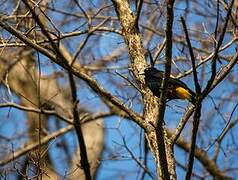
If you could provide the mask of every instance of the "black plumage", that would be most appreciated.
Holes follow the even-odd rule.
[[[194,93],[192,90],[190,90],[186,84],[180,80],[173,77],[170,77],[168,80],[168,91],[167,97],[169,100],[174,99],[186,99],[190,101],[192,103],[194,103],[195,94]],[[161,89],[160,90],[163,77],[163,71],[157,70],[156,68],[152,67],[145,69],[144,73],[145,77],[145,82],[146,84],[153,93],[155,96],[160,97]]]

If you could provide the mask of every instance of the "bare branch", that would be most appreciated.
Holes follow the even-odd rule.
[[[0,166],[2,166],[18,158],[23,155],[24,155],[28,152],[34,150],[38,148],[40,144],[37,142],[35,143],[34,143],[24,146],[24,148],[16,151],[14,154],[9,157],[7,157],[3,160],[0,161]],[[72,130],[73,130],[74,127],[71,125],[68,126],[57,131],[41,139],[41,145],[46,144],[50,141],[58,137],[59,136],[64,134]]]
[[[186,25],[185,21],[183,17],[181,17],[181,19],[183,27],[185,33],[186,39],[188,46],[190,54],[192,65],[193,72],[194,82],[196,90],[196,92],[199,96],[201,92],[201,88],[198,81],[196,67],[195,63],[195,59],[192,47],[189,36]]]
[[[75,128],[78,139],[81,160],[80,161],[82,168],[83,168],[86,179],[91,180],[90,165],[89,166],[88,156],[87,152],[86,145],[82,131],[79,114],[78,109],[78,105],[79,101],[77,98],[77,88],[74,79],[73,74],[72,74],[69,69],[68,75],[69,73],[69,79],[71,92],[72,96],[73,112],[74,128]]]
[[[214,54],[213,58],[211,62],[211,69],[212,71],[211,76],[207,84],[207,85],[202,94],[203,98],[208,94],[211,87],[215,79],[216,75],[216,64],[218,56],[219,50],[222,44],[226,31],[231,14],[233,5],[234,4],[234,0],[232,0],[229,6],[226,17],[225,22],[223,26],[222,32],[218,41],[216,48],[214,52]]]
[[[171,136],[171,141],[172,143],[176,143],[177,139],[181,136],[180,135],[182,132],[187,122],[191,116],[194,111],[194,106],[190,105],[184,114],[184,115],[181,119],[172,137]]]

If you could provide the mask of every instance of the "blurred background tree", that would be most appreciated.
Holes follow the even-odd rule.
[[[237,132],[238,115],[237,106],[237,65],[238,57],[237,50],[238,0],[172,1],[145,0],[127,1],[120,0],[106,1],[89,0],[85,1],[71,0],[5,0],[0,3],[0,77],[1,81],[0,96],[0,147],[0,179],[110,179],[155,179],[159,178],[184,179],[235,179],[238,174],[237,151],[238,153]],[[172,74],[187,84],[197,95],[197,101],[194,107],[188,101],[174,100],[167,102],[164,110],[163,96],[160,100],[153,96],[144,83],[143,70],[151,64],[151,58],[155,63],[154,67]],[[201,92],[196,91],[194,76],[195,68]],[[186,25],[182,25],[181,16],[185,21]],[[185,28],[188,32],[186,39]],[[194,70],[191,63],[195,63]]]

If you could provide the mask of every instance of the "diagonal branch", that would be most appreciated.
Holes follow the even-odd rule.
[[[220,170],[215,161],[211,160],[208,155],[207,152],[197,147],[195,147],[195,151],[194,154],[197,159],[202,163],[204,168],[215,178],[213,179],[230,180],[233,178],[227,176]],[[177,146],[181,148],[187,152],[191,151],[190,150],[190,143],[181,138],[180,137],[176,143]]]
[[[191,143],[191,148],[190,148],[188,164],[186,176],[186,180],[190,180],[192,175],[192,171],[194,162],[194,158],[196,141],[197,134],[199,126],[199,122],[201,114],[201,104],[202,100],[200,96],[201,96],[201,88],[198,81],[197,74],[196,70],[195,59],[192,47],[187,29],[185,21],[182,16],[181,19],[187,42],[189,50],[192,63],[193,74],[196,92],[195,112],[194,114],[193,125]],[[220,46],[218,49],[219,50]]]
[[[137,114],[134,112],[129,108],[125,106],[123,102],[122,102],[117,98],[108,92],[102,87],[97,83],[97,81],[85,73],[84,69],[79,66],[79,65],[75,64],[74,65],[71,70],[72,73],[79,78],[83,80],[93,89],[95,93],[99,94],[101,97],[106,99],[126,113],[136,122],[140,127],[144,128],[148,125],[147,124],[143,119],[139,118],[137,118]],[[71,60],[67,60],[67,63],[61,61],[53,54],[48,50],[41,46],[34,43],[34,41],[25,36],[22,32],[17,30],[5,23],[0,19],[0,26],[18,38],[26,44],[31,47],[37,51],[38,51],[47,57],[52,61],[60,66],[66,70],[69,70],[70,68],[68,64]]]
[[[211,160],[205,151],[197,147],[195,149],[195,156],[203,165],[208,172],[215,177],[219,178],[221,179],[226,177],[213,160]],[[31,144],[24,146],[24,149],[20,149],[15,152],[14,153],[14,157],[12,156],[7,156],[4,160],[0,161],[0,166],[4,165],[23,155],[32,150],[36,149],[39,144],[35,143],[36,144]],[[87,116],[83,115],[81,119],[82,123],[86,123],[100,118],[107,117],[112,115],[125,116],[121,114],[121,110],[113,113],[99,113],[92,116]],[[187,152],[189,152],[190,148],[190,147],[189,143],[181,138],[177,138],[179,139],[175,142],[177,146],[178,146]],[[59,136],[54,134],[53,134],[46,137],[42,139],[42,143],[45,144],[49,142],[51,140]],[[73,126],[69,126],[70,130],[66,130],[65,132],[60,133],[61,130],[57,131],[58,132],[63,135],[65,133],[71,130],[73,130]],[[168,131],[168,136],[171,138],[175,133],[175,132]],[[137,113],[137,118],[140,119],[140,118],[144,120],[143,117],[138,114]],[[131,118],[126,116],[125,118],[129,119]],[[229,177],[225,178],[229,180]]]
[[[199,96],[201,92],[201,87],[200,87],[197,75],[196,67],[195,62],[195,58],[194,54],[190,40],[186,25],[185,21],[183,17],[181,17],[181,20],[185,34],[187,43],[189,50],[192,64],[192,68],[193,72],[194,81],[196,92]]]
[[[211,62],[211,69],[212,71],[210,79],[208,81],[207,85],[202,94],[203,98],[205,98],[209,92],[210,89],[215,79],[216,75],[216,63],[218,56],[219,50],[222,44],[226,31],[229,21],[231,15],[232,9],[234,2],[234,0],[232,0],[229,6],[226,17],[225,22],[222,29],[222,32],[219,39],[215,50],[214,55]]]
[[[179,123],[174,133],[171,138],[171,142],[173,143],[177,143],[176,142],[180,136],[187,122],[191,116],[194,111],[194,106],[190,105],[184,114],[184,115],[179,122]]]
[[[73,124],[72,120],[68,118],[63,115],[58,113],[57,110],[46,110],[43,108],[39,109],[30,107],[23,106],[18,104],[12,103],[1,103],[0,106],[0,108],[6,108],[6,107],[10,108],[14,108],[28,112],[33,112],[41,114],[52,115],[53,115],[59,118],[63,121],[69,124]]]
[[[32,15],[34,20],[36,21],[40,28],[42,32],[47,38],[51,44],[51,45],[55,51],[58,56],[59,56],[61,60],[65,60],[64,59],[60,51],[59,50],[58,46],[54,41],[51,36],[46,29],[46,28],[41,20],[34,10],[31,6],[27,0],[22,0],[23,2],[30,11]]]
[[[215,79],[212,85],[211,84],[211,88],[210,88],[208,93],[212,91],[218,84],[222,82],[222,79],[223,81],[225,77],[229,74],[233,67],[237,64],[238,60],[238,52],[236,52],[236,54],[225,67],[222,68],[218,74],[217,74]]]
[[[3,166],[8,163],[22,156],[31,151],[35,150],[40,145],[39,142],[35,142],[37,143],[33,143],[24,145],[24,148],[21,148],[15,151],[14,154],[15,155],[10,155],[5,158],[6,159],[0,160],[0,166]],[[56,139],[58,137],[67,133],[68,132],[73,130],[74,128],[74,126],[72,125],[68,125],[67,127],[60,129],[57,131],[52,133],[41,139],[41,145],[47,144],[52,140]],[[82,124],[80,125],[86,124],[92,121],[93,121],[113,115],[110,113],[97,113],[99,114],[91,115],[82,115],[80,123]]]
[[[13,155],[5,158],[6,159],[0,160],[0,166],[2,166],[16,159],[21,156],[25,155],[28,152],[37,149],[39,146],[40,145],[39,142],[35,142],[37,143],[33,143],[25,146],[23,147],[25,148],[17,150]],[[58,137],[59,136],[64,134],[68,132],[69,131],[73,130],[74,127],[71,125],[68,126],[57,131],[47,136],[42,138],[41,141],[41,145],[47,144],[50,141]]]

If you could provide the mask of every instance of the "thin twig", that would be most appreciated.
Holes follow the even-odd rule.
[[[51,36],[46,29],[43,23],[39,17],[35,12],[33,8],[31,6],[27,0],[22,0],[23,2],[27,7],[30,11],[33,17],[33,18],[37,23],[41,29],[42,33],[46,36],[49,41],[50,41],[51,45],[55,51],[58,57],[60,57],[61,61],[64,61],[65,59],[61,53],[58,46],[53,40]]]
[[[140,161],[133,153],[129,148],[127,145],[124,137],[122,137],[123,142],[124,146],[128,152],[131,156],[134,161],[135,159],[135,161],[148,175],[150,177],[153,179],[155,179],[151,172],[149,171],[148,167],[145,166],[145,164],[142,164],[144,163]]]
[[[212,73],[210,78],[205,89],[202,94],[202,96],[201,96],[197,94],[194,117],[192,135],[191,146],[189,155],[188,168],[186,175],[186,180],[190,180],[191,178],[194,161],[195,150],[196,144],[196,139],[199,126],[199,122],[201,114],[201,104],[202,98],[206,97],[206,96],[208,93],[210,88],[211,88],[214,81],[216,77],[216,61],[218,57],[219,50],[222,44],[225,34],[232,8],[234,1],[235,0],[232,0],[232,1],[229,7],[226,18],[225,23],[223,27],[223,29],[217,44],[211,64]]]
[[[137,113],[136,113],[129,108],[125,106],[123,102],[122,102],[117,98],[108,92],[102,87],[98,84],[96,80],[92,78],[85,73],[81,71],[81,67],[74,65],[76,66],[73,66],[71,71],[74,75],[83,80],[98,94],[104,98],[108,100],[114,105],[129,115],[131,118],[133,120],[144,129],[146,129],[145,128],[147,124],[142,118],[138,117]],[[17,30],[0,20],[0,26],[15,36],[28,45],[41,53],[46,56],[52,61],[60,66],[66,70],[69,70],[68,62],[66,63],[59,60],[56,56],[46,49],[41,46],[36,44],[30,39],[22,34],[22,32]]]
[[[182,132],[182,131],[184,128],[187,122],[191,116],[194,111],[194,106],[190,105],[184,114],[184,115],[179,122],[179,123],[174,133],[171,138],[171,141],[172,143],[176,143],[177,140]]]
[[[153,64],[155,64],[157,60],[164,48],[166,43],[166,38],[165,38],[162,43],[161,45],[160,43],[160,46],[158,50],[156,52],[154,56],[154,60]]]
[[[7,108],[5,107],[13,108],[11,107],[28,112],[33,112],[41,114],[52,115],[53,115],[59,118],[65,122],[69,124],[72,124],[73,122],[72,120],[59,114],[55,111],[50,110],[38,109],[30,107],[27,107],[13,103],[1,103],[0,106],[0,108]]]
[[[135,1],[136,5],[136,19],[135,22],[138,29],[139,27],[139,19],[141,12],[143,4],[143,0],[137,0]]]
[[[136,84],[135,84],[126,77],[116,71],[115,73],[120,76],[120,77],[124,79],[132,85],[137,91],[142,93],[141,89],[138,88]]]
[[[231,123],[232,117],[235,111],[238,106],[238,104],[237,102],[233,109],[227,122],[226,123],[225,127],[223,128],[219,136],[215,139],[213,143],[211,143],[207,149],[208,151],[217,141],[220,145],[220,143],[228,131],[233,125],[232,124],[234,123]]]
[[[108,21],[109,18],[108,18],[104,20],[96,26],[92,28],[93,27],[89,26],[88,34],[87,34],[85,39],[83,41],[79,46],[77,50],[76,51],[75,55],[74,55],[71,63],[70,64],[71,68],[72,67],[78,56],[82,50],[85,46],[89,39],[89,38],[93,33],[94,32]]]
[[[14,156],[10,156],[5,158],[6,159],[0,160],[0,166],[2,166],[14,160],[15,159],[20,157],[21,156],[26,154],[26,153],[35,149],[38,148],[39,144],[38,142],[34,143],[24,146],[25,147],[14,152]],[[49,141],[54,139],[61,135],[62,135],[69,131],[73,130],[74,127],[71,125],[68,126],[57,131],[41,139],[41,145],[47,144]]]
[[[204,99],[209,92],[209,88],[210,89],[215,79],[216,75],[216,63],[218,56],[219,50],[222,44],[226,31],[230,17],[232,11],[233,3],[234,5],[234,0],[232,0],[229,6],[226,17],[225,22],[223,26],[222,32],[219,39],[215,50],[214,55],[211,62],[211,69],[212,71],[210,79],[209,79],[207,84],[203,92],[202,91],[202,96]]]

